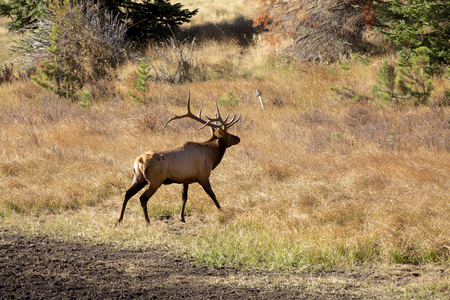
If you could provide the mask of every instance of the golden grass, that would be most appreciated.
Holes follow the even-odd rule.
[[[167,245],[184,250],[194,257],[212,264],[254,266],[273,268],[301,266],[311,268],[332,267],[371,262],[420,263],[448,260],[450,223],[449,188],[450,161],[449,154],[448,107],[439,114],[426,107],[400,107],[338,102],[328,88],[348,81],[367,93],[374,71],[373,66],[354,63],[347,79],[336,75],[340,65],[302,67],[283,74],[287,65],[273,66],[266,78],[237,79],[232,81],[221,79],[178,86],[160,84],[152,86],[155,102],[146,106],[132,102],[124,95],[122,100],[99,102],[89,109],[63,102],[42,91],[37,95],[31,82],[3,84],[1,96],[1,138],[2,148],[0,202],[4,224],[29,227],[50,233],[98,237],[120,244]],[[228,90],[239,99],[239,106],[232,109],[242,112],[242,121],[232,130],[243,139],[240,144],[229,149],[222,163],[212,176],[213,186],[224,209],[219,214],[205,193],[195,185],[190,191],[187,225],[176,224],[180,203],[180,191],[177,185],[162,187],[149,203],[152,225],[146,228],[137,199],[131,200],[123,224],[116,230],[110,229],[119,212],[122,196],[132,178],[132,160],[145,150],[172,147],[189,139],[202,140],[209,137],[208,131],[195,132],[195,124],[180,120],[162,131],[163,122],[175,113],[184,111],[184,102],[188,89],[197,109],[203,104],[205,111],[212,111],[212,99],[225,97]],[[262,90],[266,107],[263,111],[253,94],[256,87]]]
[[[239,17],[243,17],[248,18],[251,16],[253,7],[243,4],[243,0],[218,1],[198,0],[182,0],[177,2],[182,4],[184,9],[185,8],[190,10],[199,9],[197,15],[192,18],[189,25],[196,25],[208,23],[219,23],[230,22],[234,20]]]
[[[221,75],[207,81],[180,85],[152,84],[149,90],[151,102],[147,105],[132,102],[126,92],[133,89],[137,63],[131,63],[118,71],[118,79],[111,84],[117,91],[116,95],[96,94],[93,105],[85,110],[77,104],[69,104],[25,81],[1,84],[0,89],[0,228],[9,227],[19,231],[74,238],[81,237],[122,247],[170,246],[209,264],[264,268],[344,268],[362,264],[395,263],[448,263],[450,252],[450,111],[448,107],[403,107],[377,102],[369,104],[342,101],[328,88],[346,86],[369,96],[382,58],[349,61],[350,69],[346,74],[339,65],[295,64],[260,43],[245,48],[232,41],[201,43],[195,56]],[[162,129],[164,122],[174,114],[183,113],[188,89],[195,109],[203,106],[206,115],[213,110],[213,100],[226,98],[230,90],[240,105],[222,109],[242,112],[242,120],[231,131],[241,137],[241,143],[228,150],[221,164],[211,175],[212,185],[224,210],[219,213],[202,189],[194,184],[189,193],[187,224],[181,224],[176,220],[180,209],[180,186],[163,186],[149,202],[151,225],[146,227],[137,196],[130,201],[122,224],[114,230],[124,192],[131,183],[133,158],[145,151],[175,146],[187,140],[199,141],[209,138],[209,130],[196,131],[196,125],[184,120],[171,123],[167,129]],[[434,97],[438,99],[450,85],[448,81],[436,78]],[[265,108],[261,109],[255,94],[257,88],[261,90]]]

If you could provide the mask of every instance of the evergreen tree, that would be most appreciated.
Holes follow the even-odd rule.
[[[126,0],[122,1],[116,0],[98,0],[99,13],[112,12],[114,16],[119,15],[122,22],[129,27],[127,33],[128,37],[135,41],[144,42],[154,39],[163,39],[171,36],[172,32],[185,22],[189,22],[190,18],[196,14],[197,10],[190,11],[186,9],[182,9],[182,5],[178,3],[172,5],[169,0]],[[51,1],[41,0],[0,0],[0,16],[7,16],[13,20],[6,24],[8,29],[13,30],[18,30],[24,28],[28,28],[38,21],[41,17],[45,15],[46,10],[51,3],[60,4],[65,0],[55,0]],[[74,0],[73,3],[81,3],[84,1],[78,0]]]
[[[430,96],[435,87],[432,83],[430,62],[429,49],[424,46],[414,50],[414,56],[403,50],[395,63],[384,60],[383,65],[377,72],[377,84],[373,86],[372,91],[374,98],[379,98],[388,101],[399,103],[410,103],[416,106],[429,104]]]
[[[396,80],[398,72],[395,65],[395,62],[391,62],[387,59],[385,59],[381,68],[377,72],[377,85],[373,86],[372,91],[374,98],[380,98],[386,101],[395,101],[398,97],[396,90]]]
[[[388,40],[402,47],[413,50],[418,48],[424,46],[430,49],[430,57],[432,63],[450,63],[450,49],[449,45],[450,37],[450,1],[446,0],[437,1],[433,0],[392,0],[388,1],[378,1],[376,4],[376,10],[380,20],[385,23],[377,28],[386,36]]]
[[[146,97],[147,85],[148,81],[152,78],[152,76],[150,72],[150,67],[145,61],[148,59],[144,58],[143,58],[139,67],[138,72],[138,76],[136,84],[135,90],[142,92],[142,98],[144,103],[146,103]],[[134,97],[134,98],[137,102],[139,99],[138,97]]]
[[[411,99],[414,105],[419,105],[428,104],[431,93],[435,87],[432,83],[432,79],[430,73],[430,63],[429,50],[425,47],[416,48],[413,56],[406,54],[401,55],[399,61],[399,74],[397,83],[400,91],[407,99]]]
[[[44,15],[47,7],[47,1],[39,0],[0,0],[0,16],[6,16],[12,19],[4,24],[6,28],[12,31],[16,31],[29,26],[33,24],[36,20]]]
[[[169,0],[99,0],[99,5],[106,10],[120,15],[124,21],[129,25],[128,35],[132,40],[142,42],[152,40],[159,40],[167,38],[171,36],[173,31],[179,28],[179,26],[186,22],[197,13],[197,9],[190,11],[187,9],[182,9],[181,3],[171,4]]]

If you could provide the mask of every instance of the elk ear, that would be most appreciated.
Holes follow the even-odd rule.
[[[218,138],[223,138],[225,134],[224,130],[222,128],[218,128],[220,129],[215,130],[214,135]]]

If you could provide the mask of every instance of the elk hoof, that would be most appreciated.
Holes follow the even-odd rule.
[[[181,222],[185,223],[185,219],[180,217],[179,220]]]

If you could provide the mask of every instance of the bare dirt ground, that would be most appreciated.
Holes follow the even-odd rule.
[[[5,299],[69,299],[73,298],[96,299],[122,298],[165,299],[296,299],[375,299],[410,298],[408,290],[414,290],[415,283],[433,282],[445,280],[449,270],[445,267],[432,267],[402,266],[371,270],[365,267],[363,271],[308,273],[282,273],[266,271],[237,270],[231,268],[217,269],[196,265],[187,259],[163,249],[150,249],[130,250],[116,249],[107,245],[96,245],[86,242],[76,242],[60,241],[46,237],[33,237],[15,236],[3,229],[0,233],[0,298]],[[421,295],[433,298],[433,293],[420,288]]]

